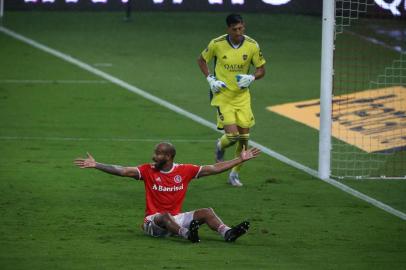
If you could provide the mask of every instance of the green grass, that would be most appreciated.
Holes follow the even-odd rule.
[[[207,83],[196,64],[197,57],[207,45],[210,39],[225,33],[224,14],[186,13],[136,13],[134,21],[129,23],[123,22],[121,13],[48,13],[32,12],[20,17],[18,13],[6,14],[5,25],[17,31],[42,42],[51,47],[62,51],[90,64],[99,63],[112,63],[113,67],[99,67],[104,71],[209,120],[214,121],[216,111],[209,106]],[[267,75],[263,80],[256,82],[253,91],[254,112],[257,124],[254,129],[252,138],[312,167],[317,167],[317,159],[318,133],[303,126],[291,123],[266,110],[266,106],[319,97],[320,49],[320,23],[318,17],[290,16],[288,19],[282,15],[247,15],[247,33],[258,41],[267,60]],[[296,140],[298,133],[303,135],[306,145]],[[284,143],[274,138],[287,137]],[[296,37],[295,41],[290,40],[292,36]],[[20,76],[30,77],[29,73]]]
[[[79,169],[73,166],[73,159],[89,151],[101,162],[129,165],[149,162],[154,145],[161,140],[173,140],[178,151],[177,161],[204,164],[213,162],[213,143],[219,134],[110,83],[88,84],[65,84],[7,83],[3,80],[101,80],[87,72],[0,33],[0,188],[0,269],[313,269],[403,269],[406,262],[406,229],[404,221],[265,155],[245,165],[242,174],[245,186],[239,190],[225,184],[226,173],[191,183],[184,206],[185,210],[212,206],[227,224],[233,225],[248,217],[252,224],[250,232],[233,244],[224,243],[219,236],[205,227],[201,229],[201,243],[194,245],[178,238],[156,239],[144,235],[139,228],[144,212],[144,192],[142,183],[105,174],[96,171]],[[89,63],[112,63],[112,67],[99,67],[107,72],[212,121],[215,115],[207,103],[207,84],[197,68],[195,60],[210,38],[222,33],[223,14],[137,13],[135,21],[125,24],[120,13],[6,13],[5,26]],[[248,15],[249,30],[260,43],[268,61],[266,79],[255,83],[254,102],[257,124],[252,133],[254,139],[307,164],[314,163],[317,158],[317,132],[266,111],[267,105],[318,97],[320,26],[318,18],[300,16]],[[399,209],[405,209],[404,182],[348,182]],[[128,138],[134,141],[118,141],[113,138]],[[298,39],[292,43],[292,33]],[[305,46],[308,52],[299,52]],[[303,81],[302,87],[297,87],[299,81]]]

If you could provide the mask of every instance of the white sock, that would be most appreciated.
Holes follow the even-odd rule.
[[[224,224],[221,224],[217,229],[218,233],[220,233],[224,238],[225,236],[225,234],[228,230],[232,229],[231,228]]]
[[[234,171],[231,171],[229,175],[231,177],[239,176],[238,175],[238,173]]]
[[[178,235],[182,236],[183,238],[187,239],[188,237],[189,230],[187,228],[181,227],[180,227],[178,233]]]

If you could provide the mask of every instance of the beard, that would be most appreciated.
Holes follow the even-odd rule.
[[[166,161],[164,160],[160,161],[154,161],[153,165],[155,169],[160,170],[162,170],[163,167],[166,163]]]

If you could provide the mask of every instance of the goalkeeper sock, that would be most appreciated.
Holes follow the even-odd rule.
[[[231,229],[231,228],[224,224],[221,224],[217,229],[218,233],[224,237],[225,237],[225,233],[229,230]]]
[[[181,227],[180,227],[178,231],[178,235],[182,236],[183,238],[188,239],[189,230],[187,228]]]
[[[237,133],[225,133],[220,139],[220,144],[221,150],[223,150],[228,147],[235,144],[238,140],[239,138],[239,134]]]
[[[239,140],[237,143],[236,149],[235,152],[235,157],[239,157],[244,146],[246,150],[248,147],[248,143],[250,135],[249,133],[245,134],[240,134],[239,136]],[[233,167],[231,172],[236,173],[238,174],[242,165],[243,164],[236,165],[238,166]]]

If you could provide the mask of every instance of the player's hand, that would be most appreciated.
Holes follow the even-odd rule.
[[[255,76],[251,75],[241,74],[240,74],[236,75],[236,77],[238,86],[242,89],[249,87],[250,84],[255,80]]]
[[[247,150],[245,150],[245,146],[243,146],[243,149],[240,155],[240,158],[244,161],[251,160],[249,159],[256,158],[261,152],[261,150],[257,148],[254,147]]]
[[[219,90],[226,87],[226,85],[223,81],[217,80],[215,76],[211,75],[208,75],[207,78],[206,78],[210,86],[210,88],[213,92],[217,93],[221,91]]]
[[[87,157],[86,159],[82,158],[78,158],[74,160],[75,165],[76,165],[81,168],[95,168],[96,166],[96,162],[94,158],[89,154],[91,153],[87,153]]]

